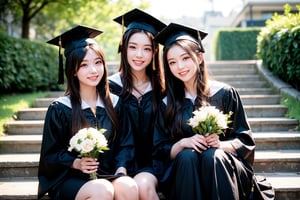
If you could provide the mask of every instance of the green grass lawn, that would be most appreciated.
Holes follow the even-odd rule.
[[[44,97],[47,95],[47,92],[36,92],[34,93],[12,94],[2,95],[0,95],[0,135],[2,135],[4,130],[3,124],[4,125],[6,121],[13,120],[14,115],[16,114],[19,109],[25,108],[32,107],[34,103],[34,99]]]

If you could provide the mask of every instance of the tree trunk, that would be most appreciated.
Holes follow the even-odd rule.
[[[29,17],[28,19],[28,14],[26,14],[24,13],[22,21],[22,38],[27,39],[29,39],[30,21]]]

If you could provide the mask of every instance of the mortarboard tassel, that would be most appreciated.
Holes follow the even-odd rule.
[[[119,44],[118,53],[120,53],[122,48],[123,42],[122,44],[124,32],[125,27],[124,29],[124,16],[122,16],[122,31],[121,40]]]
[[[64,79],[63,64],[63,57],[61,47],[62,49],[61,38],[59,38],[59,64],[58,79],[58,84],[62,84],[64,83]]]
[[[152,67],[153,71],[157,70],[156,69],[155,62],[155,53],[153,54]]]
[[[197,31],[198,38],[199,42],[199,46],[202,52],[205,52],[202,44],[201,36],[199,31]]]

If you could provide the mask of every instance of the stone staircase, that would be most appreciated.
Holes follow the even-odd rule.
[[[259,75],[255,61],[237,61],[231,62],[214,62],[208,63],[210,72],[215,79],[226,82],[236,87],[240,94],[250,123],[257,146],[254,167],[256,173],[265,175],[275,188],[276,194],[276,200],[291,200],[300,199],[300,132],[296,130],[299,125],[298,121],[294,119],[289,119],[284,116],[287,111],[286,107],[279,104],[280,98],[280,93],[275,91],[264,78]],[[52,92],[46,98],[36,99],[35,107],[26,109],[19,110],[17,120],[5,123],[6,136],[0,137],[0,199],[36,199],[37,187],[37,172],[39,157],[40,146],[42,137],[43,121],[48,105],[57,97],[63,93]]]

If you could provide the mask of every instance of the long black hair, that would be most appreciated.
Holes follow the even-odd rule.
[[[122,40],[122,45],[119,46],[119,50],[121,58],[119,69],[119,72],[121,72],[121,78],[123,86],[121,93],[125,98],[128,98],[130,93],[133,89],[133,74],[130,66],[127,59],[127,51],[128,43],[130,38],[133,34],[141,32],[146,34],[150,40],[152,44],[152,49],[154,53],[153,58],[151,62],[146,68],[146,74],[149,78],[153,89],[153,112],[155,113],[157,110],[159,102],[160,101],[164,91],[164,79],[162,70],[162,66],[160,57],[160,53],[158,43],[154,42],[154,36],[150,33],[146,31],[139,29],[128,29],[124,34]]]
[[[179,40],[167,46],[164,46],[163,55],[164,71],[165,73],[166,91],[167,100],[166,111],[164,114],[165,127],[168,132],[174,137],[178,136],[183,134],[181,126],[182,114],[182,106],[185,100],[185,88],[184,83],[173,75],[170,69],[167,58],[167,54],[169,50],[172,46],[177,45],[185,50],[191,57],[194,63],[198,65],[195,81],[197,89],[197,97],[195,103],[195,107],[200,107],[203,105],[207,105],[208,89],[208,77],[207,68],[203,59],[201,63],[199,63],[197,57],[200,52],[201,54],[201,49],[198,44],[189,40]]]
[[[107,113],[112,123],[114,128],[113,132],[115,138],[118,131],[118,123],[117,116],[114,110],[110,96],[109,89],[108,80],[107,78],[108,74],[106,65],[105,60],[105,56],[103,51],[97,44],[93,43],[89,43],[86,47],[74,49],[66,58],[66,65],[65,72],[67,79],[67,88],[64,95],[70,95],[71,102],[72,108],[72,120],[71,135],[74,135],[78,130],[82,128],[87,127],[87,123],[82,111],[81,106],[82,100],[79,92],[80,90],[79,80],[78,80],[77,76],[74,76],[79,69],[80,65],[86,54],[89,49],[93,50],[102,60],[104,69],[104,73],[102,78],[99,83],[96,87],[96,89],[105,107]]]

